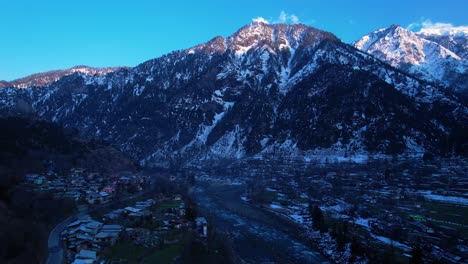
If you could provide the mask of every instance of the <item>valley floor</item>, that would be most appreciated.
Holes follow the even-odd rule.
[[[392,161],[383,161],[370,164],[323,164],[319,166],[286,162],[256,161],[252,164],[244,163],[213,166],[207,169],[193,169],[188,172],[197,175],[197,187],[195,194],[199,206],[210,214],[215,225],[231,236],[240,255],[249,262],[279,262],[286,257],[293,258],[298,263],[317,263],[327,259],[337,263],[368,261],[380,262],[386,259],[396,263],[406,263],[417,254],[422,255],[424,260],[454,263],[468,259],[468,250],[466,246],[468,234],[468,206],[466,194],[468,184],[466,160],[445,160],[428,163],[420,160]],[[321,215],[320,225],[314,225],[314,213],[318,209]]]

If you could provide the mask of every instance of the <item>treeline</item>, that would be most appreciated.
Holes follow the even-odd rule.
[[[57,124],[25,117],[0,117],[0,259],[0,263],[40,263],[46,258],[48,230],[62,219],[72,214],[74,209],[74,202],[66,199],[55,199],[51,193],[32,191],[30,187],[22,184],[24,176],[29,173],[40,174],[54,172],[59,175],[65,175],[72,167],[82,167],[90,171],[104,173],[111,173],[118,170],[131,170],[135,168],[135,163],[105,142],[97,140],[84,140],[79,138],[76,129],[64,129]]]
[[[82,167],[94,172],[105,173],[111,173],[124,170],[133,170],[139,167],[137,162],[128,158],[121,152],[105,141],[94,139],[84,139],[80,138],[77,130],[72,128],[64,128],[57,124],[31,118],[19,117],[0,117],[0,165],[16,170],[22,173],[33,173],[44,172],[52,170],[58,173],[68,173],[71,168],[76,167]]]
[[[0,263],[39,263],[45,259],[47,250],[47,242],[48,230],[59,221],[72,213],[74,209],[74,204],[71,200],[63,199],[55,199],[51,193],[39,193],[32,191],[26,186],[20,185],[22,176],[18,171],[12,170],[0,165]]]

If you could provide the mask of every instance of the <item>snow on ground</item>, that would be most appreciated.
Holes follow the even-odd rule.
[[[272,204],[271,203],[270,208],[275,209],[282,209],[284,208],[280,205],[276,204]]]
[[[354,223],[361,226],[366,227],[364,228],[370,229],[369,222],[370,221],[374,219],[369,219],[357,218]]]
[[[320,206],[320,208],[321,210],[331,212],[329,211],[339,212],[343,212],[344,210],[344,208],[340,205],[335,205],[333,206]]]
[[[468,206],[468,200],[467,198],[452,196],[446,196],[431,194],[425,194],[424,196],[426,199],[443,202],[448,203],[457,204],[461,205]]]
[[[304,223],[304,219],[303,216],[296,213],[292,214],[287,215],[294,220],[296,222],[302,224]]]
[[[371,234],[373,238],[374,238],[383,243],[388,245],[392,245],[402,249],[402,250],[406,251],[410,251],[411,249],[412,248],[404,244],[400,243],[396,241],[392,241],[392,240],[386,237],[374,235],[375,234]]]

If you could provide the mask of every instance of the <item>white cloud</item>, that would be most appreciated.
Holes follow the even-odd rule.
[[[277,20],[273,20],[272,19],[273,23],[290,24],[297,24],[301,23],[299,17],[293,14],[289,14],[284,11],[281,11],[279,16],[278,16]],[[262,17],[259,17],[252,19],[253,23],[261,23],[270,24],[269,20],[266,19]]]
[[[269,24],[269,21],[262,17],[258,17],[251,20],[255,23],[260,23]]]
[[[282,23],[286,23],[286,22],[288,18],[288,16],[285,11],[281,11],[281,12],[278,18],[278,22]]]
[[[274,22],[277,23],[283,23],[289,24],[287,23],[296,24],[300,23],[300,19],[296,15],[292,14],[289,14],[284,11],[281,11],[277,21]]]
[[[410,23],[407,28],[415,32],[425,34],[449,35],[460,34],[468,34],[468,26],[464,25],[460,26],[455,26],[450,23],[443,23],[439,22],[433,23],[432,21],[425,19],[421,19],[421,22]]]
[[[292,23],[296,24],[300,23],[300,22],[299,18],[295,15],[291,15],[290,18],[292,22]]]

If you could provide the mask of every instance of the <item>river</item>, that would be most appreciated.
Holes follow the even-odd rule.
[[[241,185],[226,185],[203,183],[198,185],[194,192],[194,196],[198,205],[208,217],[210,221],[209,225],[214,225],[216,229],[229,234],[234,242],[234,249],[241,259],[247,263],[329,263],[326,258],[305,242],[299,238],[301,230],[294,224],[273,214],[255,206],[245,203],[240,198],[245,188]]]

